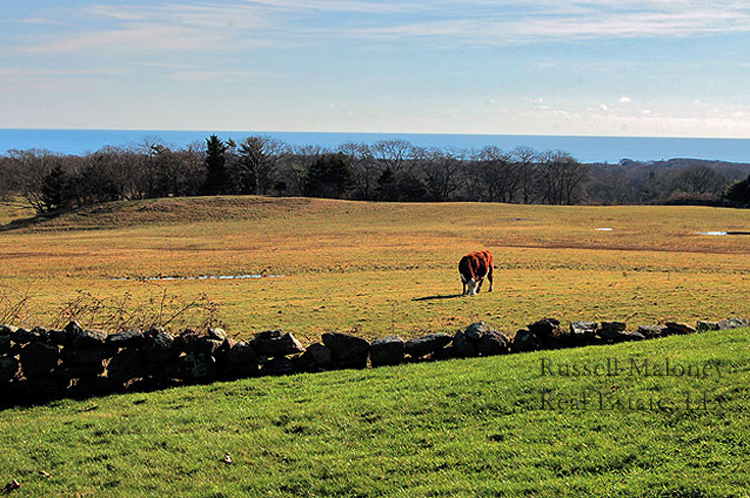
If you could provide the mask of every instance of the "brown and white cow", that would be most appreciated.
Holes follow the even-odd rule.
[[[489,251],[478,251],[466,255],[461,258],[458,268],[463,286],[462,295],[474,295],[480,291],[484,278],[487,278],[490,286],[489,291],[493,291],[493,277],[494,255]]]

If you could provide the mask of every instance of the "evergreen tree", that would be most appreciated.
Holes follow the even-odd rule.
[[[342,153],[326,154],[320,156],[310,167],[307,173],[305,185],[305,194],[308,196],[334,198],[341,198],[351,189],[356,185],[355,175],[351,166],[349,157]]]
[[[50,212],[67,207],[70,203],[71,199],[71,193],[69,177],[59,164],[43,178],[41,188],[41,204],[45,212]]]
[[[207,195],[218,195],[228,193],[230,183],[226,166],[226,159],[227,145],[215,135],[211,135],[207,140],[207,147],[205,163],[207,171],[206,179],[200,194]]]
[[[750,175],[748,178],[734,183],[728,187],[724,195],[725,199],[730,200],[728,201],[744,204],[750,204]]]
[[[376,191],[380,200],[391,201],[397,200],[398,196],[398,187],[394,171],[390,167],[386,167],[382,172],[377,181],[377,187]]]

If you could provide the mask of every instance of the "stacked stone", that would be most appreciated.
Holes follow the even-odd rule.
[[[323,334],[321,343],[314,343],[305,349],[292,334],[276,330],[260,332],[247,342],[235,342],[221,328],[211,328],[203,335],[189,329],[174,337],[161,328],[128,331],[107,335],[101,331],[85,329],[73,320],[63,329],[23,328],[0,325],[0,402],[12,404],[70,396],[87,396],[123,390],[151,389],[182,383],[197,383],[262,375],[279,375],[340,369],[391,366],[403,363],[483,356],[648,339],[715,330],[728,330],[750,326],[750,320],[731,318],[717,322],[699,321],[695,327],[681,322],[668,322],[663,325],[640,325],[636,331],[628,331],[625,321],[571,322],[566,330],[556,318],[543,318],[518,331],[512,340],[481,322],[474,323],[452,335],[437,333],[405,341],[396,335],[369,342],[353,335],[331,332]]]

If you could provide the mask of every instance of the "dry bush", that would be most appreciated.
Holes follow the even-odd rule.
[[[84,290],[77,290],[73,299],[59,306],[51,318],[44,319],[43,325],[60,328],[65,326],[70,320],[77,320],[83,327],[115,332],[136,329],[145,330],[156,327],[162,327],[172,330],[181,330],[188,328],[199,331],[204,331],[210,327],[224,326],[220,316],[220,304],[214,301],[206,294],[202,293],[196,298],[189,300],[177,295],[169,294],[165,288],[160,288],[157,292],[140,301],[136,300],[130,291],[120,296],[99,296]],[[29,291],[22,291],[3,290],[0,296],[0,323],[9,325],[22,326],[37,325],[40,320],[40,314],[35,312],[34,295]]]
[[[214,301],[206,294],[202,293],[195,299],[187,300],[180,296],[170,294],[163,287],[159,293],[139,302],[135,300],[129,291],[122,296],[100,297],[88,291],[78,290],[75,298],[61,306],[57,315],[50,325],[60,327],[72,320],[76,320],[84,327],[113,331],[140,329],[144,330],[156,327],[162,327],[174,330],[189,328],[199,331],[222,325],[219,315],[220,304]]]

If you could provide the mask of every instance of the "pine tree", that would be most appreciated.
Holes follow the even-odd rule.
[[[724,195],[725,199],[730,200],[728,201],[744,204],[750,204],[750,175],[748,178],[734,183],[728,187]]]
[[[341,153],[334,154],[325,154],[320,156],[310,167],[307,173],[305,187],[305,194],[309,196],[333,198],[341,198],[351,189],[356,185],[355,176],[351,166],[349,157]]]
[[[71,199],[71,194],[69,177],[59,164],[53,169],[43,178],[41,188],[41,204],[45,212],[50,212],[67,207],[70,203]]]
[[[200,194],[207,195],[219,195],[228,193],[230,183],[226,166],[226,157],[227,145],[215,135],[211,135],[207,140],[207,147],[205,163],[207,171],[206,179]]]

